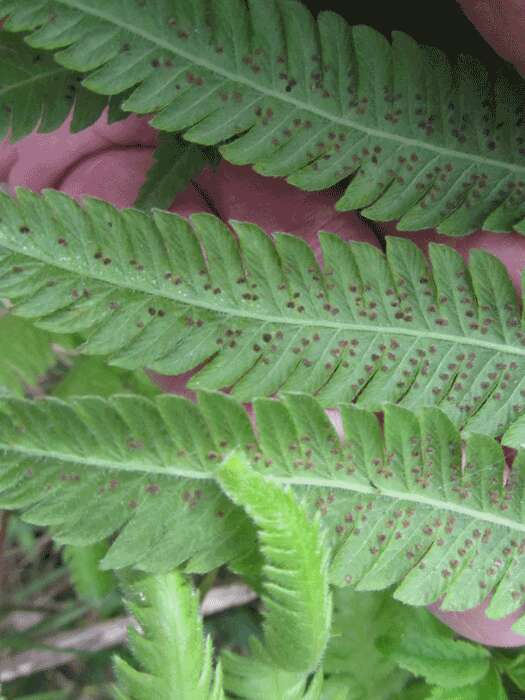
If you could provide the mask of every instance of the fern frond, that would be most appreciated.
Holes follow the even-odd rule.
[[[112,95],[133,89],[123,108],[140,113],[159,112],[151,124],[162,130],[184,132],[185,139],[202,144],[221,144],[224,157],[234,163],[251,164],[262,174],[284,177],[302,189],[319,190],[356,174],[338,205],[341,210],[361,208],[367,217],[378,220],[400,219],[400,229],[411,230],[433,227],[446,234],[461,235],[480,228],[493,231],[525,230],[524,177],[525,173],[524,124],[521,118],[525,93],[522,81],[501,78],[494,88],[489,83],[486,71],[471,58],[461,57],[453,68],[439,50],[421,46],[404,34],[395,32],[392,44],[370,27],[351,27],[333,12],[321,12],[317,24],[304,6],[294,0],[213,0],[128,2],[121,0],[26,0],[22,7],[17,0],[0,0],[0,11],[11,16],[6,28],[12,31],[31,30],[28,41],[32,46],[56,52],[55,59],[68,68],[90,74],[82,84],[95,92]]]
[[[430,700],[508,700],[509,697],[505,689],[500,675],[495,668],[491,668],[488,674],[482,680],[475,684],[468,686],[452,689],[435,687],[430,696],[424,696]]]
[[[380,648],[385,651],[388,657],[418,677],[424,677],[429,683],[451,689],[468,686],[478,682],[487,675],[490,667],[490,654],[486,648],[466,642],[455,640],[437,639],[427,640],[422,635],[404,640],[404,645],[392,650],[382,644]]]
[[[190,383],[191,388],[213,390],[230,386],[238,399],[248,402],[257,396],[297,390],[315,394],[326,407],[355,400],[362,407],[378,410],[388,401],[410,408],[438,404],[456,424],[468,431],[499,435],[525,411],[525,325],[518,301],[503,263],[484,251],[472,250],[468,267],[459,255],[447,246],[431,245],[429,262],[412,242],[389,237],[387,256],[368,244],[345,242],[333,234],[321,234],[324,267],[321,272],[311,249],[298,238],[280,234],[273,241],[254,225],[234,223],[239,243],[221,221],[207,214],[193,215],[190,223],[175,215],[159,211],[152,217],[134,210],[119,211],[99,200],[86,200],[84,209],[60,192],[48,191],[41,197],[21,188],[16,199],[0,194],[0,293],[16,302],[14,313],[39,320],[40,327],[57,332],[87,331],[84,352],[107,355],[112,363],[130,369],[148,366],[164,374],[178,374],[207,363]]]
[[[0,31],[0,140],[9,135],[11,141],[15,142],[37,129],[41,132],[50,132],[58,128],[73,111],[71,130],[75,132],[84,129],[96,121],[108,103],[108,99],[87,90],[80,84],[84,76],[57,65],[49,55],[30,47],[19,37]]]
[[[56,357],[52,349],[52,336],[45,331],[36,328],[26,320],[16,317],[11,314],[4,314],[0,309],[0,386],[10,393],[22,395],[24,389],[37,384],[40,377],[51,368],[56,361]]]
[[[455,639],[451,631],[446,628],[434,630],[435,621],[429,620],[430,615],[426,610],[420,611],[427,614],[418,621],[420,625],[414,625],[415,620],[409,620],[409,625],[394,627],[378,640],[378,647],[387,659],[420,678],[424,678],[427,683],[449,689],[455,689],[476,684],[488,675],[491,664],[491,656],[489,650],[482,645],[462,640]]]
[[[377,649],[377,640],[393,630],[399,631],[400,638],[407,626],[407,620],[422,609],[409,608],[394,600],[390,592],[357,592],[348,588],[334,591],[334,612],[331,638],[323,662],[323,669],[334,687],[351,689],[350,698],[360,700],[371,698],[375,700],[389,700],[404,688],[410,676],[400,669]]]
[[[241,700],[268,700],[268,698],[278,698],[282,700],[309,700],[309,696],[305,695],[308,676],[305,673],[286,671],[276,664],[266,648],[264,648],[261,642],[252,637],[250,641],[250,656],[244,656],[228,651],[222,652],[221,659],[224,672],[224,685],[226,692]]]
[[[154,154],[155,162],[148,172],[146,178],[135,203],[135,207],[145,210],[156,208],[168,209],[174,200],[177,193],[184,191],[191,179],[197,176],[209,161],[208,150],[193,144],[184,142],[180,137],[167,134],[160,134],[159,143]]]
[[[502,444],[513,449],[525,449],[525,417],[519,416],[521,417],[510,426],[502,437]]]
[[[317,682],[321,684],[317,691],[322,690],[321,700],[385,700],[417,698],[406,685],[413,677],[399,668],[375,647],[379,637],[395,630],[401,641],[408,624],[411,630],[423,620],[427,622],[425,630],[434,625],[441,625],[426,610],[405,606],[392,599],[390,592],[374,593],[355,592],[347,588],[334,591],[334,612],[331,639],[324,658]],[[269,698],[303,698],[305,676],[284,673],[273,664],[270,656],[258,641],[251,640],[251,655],[240,657],[229,652],[222,654],[225,689],[244,700],[265,700]],[[421,700],[428,695],[429,689],[426,685],[426,692],[417,696]],[[312,692],[314,683],[309,686]]]
[[[32,402],[14,398],[0,401],[0,508],[25,510],[25,519],[34,524],[49,525],[58,541],[77,544],[93,542],[120,531],[102,565],[109,569],[135,565],[149,571],[166,571],[189,559],[189,569],[208,570],[253,548],[253,533],[240,509],[235,509],[216,485],[217,466],[235,447],[245,451],[254,467],[284,486],[291,486],[313,514],[317,510],[334,554],[330,577],[336,585],[351,585],[360,590],[380,590],[397,583],[396,598],[411,605],[426,605],[443,597],[442,609],[464,610],[478,605],[495,588],[488,612],[494,618],[505,616],[524,604],[525,575],[524,452],[518,451],[509,478],[503,483],[505,460],[501,445],[487,436],[471,435],[463,447],[457,430],[438,408],[424,408],[418,415],[397,406],[386,407],[384,434],[375,415],[351,406],[341,407],[345,438],[341,441],[318,402],[304,394],[288,395],[284,401],[261,399],[256,402],[257,438],[246,412],[233,398],[219,394],[200,394],[199,407],[178,396],[159,396],[154,403],[139,397],[116,397],[108,401],[88,398],[63,402],[54,399]],[[525,628],[524,617],[513,625],[517,632]]]
[[[78,356],[74,360],[72,365],[62,380],[53,389],[53,396],[62,399],[81,396],[90,396],[109,397],[115,394],[128,393],[138,394],[152,398],[160,393],[159,388],[151,381],[143,370],[132,372],[109,366],[100,357]]]
[[[343,680],[334,678],[327,678],[323,685],[323,693],[320,700],[361,700],[361,699],[358,693],[353,687],[346,685]]]
[[[431,692],[431,688],[423,682],[418,682],[420,683],[413,684],[391,698],[391,700],[430,700],[429,696],[429,692]],[[450,698],[447,700],[458,700],[462,696],[457,696],[454,698]],[[464,689],[459,689],[459,692]],[[505,697],[503,700],[507,700]]]
[[[111,572],[100,570],[99,566],[100,562],[108,550],[108,546],[104,541],[84,547],[66,547],[64,551],[64,561],[68,568],[69,574],[78,598],[91,604],[100,604],[116,587],[116,582]]]
[[[331,626],[332,602],[328,580],[328,550],[325,546],[319,528],[319,520],[310,521],[293,494],[248,468],[246,458],[239,454],[232,454],[218,470],[217,477],[222,488],[230,498],[244,509],[255,522],[265,562],[263,569],[264,587],[263,601],[265,609],[264,634],[268,652],[274,663],[288,671],[312,672],[319,666],[327,644]]]
[[[176,571],[171,573],[154,577],[143,577],[129,586],[127,606],[141,627],[142,633],[130,627],[129,634],[129,645],[140,671],[119,657],[114,663],[119,686],[118,700],[219,700],[224,700],[221,668],[213,669],[211,638],[204,639],[202,620],[199,614],[199,603],[198,596],[181,574]]]
[[[214,465],[216,447],[201,413],[192,403],[172,397],[159,397],[157,404],[137,396],[115,398],[110,401],[95,397],[64,402],[53,398],[33,403],[1,403],[0,431],[4,437],[0,442],[0,487],[2,508],[24,510],[26,520],[50,525],[57,542],[81,546],[95,543],[120,531],[120,535],[102,562],[102,568],[122,568],[133,565],[147,572],[167,572],[187,560],[192,571],[208,571],[235,557],[250,553],[255,545],[255,530],[241,510],[235,508],[214,483],[208,468]],[[25,449],[15,438],[21,437],[22,423],[25,427]],[[240,413],[251,436],[249,419],[239,406]],[[181,460],[191,471],[187,474],[177,466]],[[162,404],[168,412],[163,418],[159,412]],[[12,418],[3,415],[8,409]],[[164,398],[175,399],[163,404]]]

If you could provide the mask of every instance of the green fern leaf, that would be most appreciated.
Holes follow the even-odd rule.
[[[160,393],[159,388],[150,380],[145,372],[141,370],[132,372],[109,366],[98,357],[78,356],[75,360],[63,379],[53,390],[53,396],[63,399],[80,396],[91,396],[108,397],[120,393],[133,393],[152,398]]]
[[[496,669],[492,668],[485,678],[479,682],[470,686],[453,689],[441,688],[434,688],[427,700],[508,700],[508,696],[503,685],[501,678]]]
[[[407,627],[407,623],[420,609],[407,607],[392,599],[391,592],[359,592],[347,588],[334,591],[334,618],[331,637],[323,663],[323,668],[334,688],[351,688],[350,700],[389,700],[406,686],[409,675],[400,669],[377,649],[377,639],[393,630],[399,630],[400,636]]]
[[[288,178],[290,182],[306,190],[323,189],[356,173],[338,206],[341,210],[361,208],[367,217],[377,220],[400,219],[399,229],[415,230],[433,226],[445,234],[462,235],[477,229],[525,232],[524,176],[525,172],[524,125],[521,117],[525,93],[522,80],[502,78],[491,88],[486,71],[471,58],[461,57],[453,69],[441,51],[421,46],[404,34],[395,32],[392,44],[370,27],[351,27],[333,12],[321,12],[317,24],[304,6],[294,0],[211,0],[126,2],[122,0],[28,0],[21,5],[17,0],[0,0],[0,11],[11,16],[6,28],[12,31],[31,30],[28,40],[32,46],[53,51],[59,64],[89,74],[83,84],[95,92],[112,95],[133,89],[123,108],[140,113],[159,112],[151,124],[162,130],[184,132],[185,139],[202,144],[222,144],[222,155],[233,163],[252,164],[263,174]]]
[[[525,690],[525,654],[521,653],[510,658],[505,655],[501,654],[497,656],[497,665],[500,671],[504,672],[512,681],[515,686],[521,690]]]
[[[103,569],[119,569],[133,565],[145,571],[164,573],[187,561],[190,571],[206,572],[232,559],[251,553],[255,545],[255,530],[241,510],[234,507],[215,484],[208,470],[215,464],[216,446],[201,412],[190,402],[170,396],[160,396],[155,404],[142,397],[120,397],[107,401],[98,397],[84,398],[68,402],[52,399],[31,403],[2,403],[0,432],[6,437],[1,442],[0,507],[24,509],[26,520],[50,526],[57,542],[81,546],[95,543],[121,531],[101,565]],[[238,414],[230,440],[251,440],[251,429],[248,417],[237,405]],[[22,423],[27,427],[25,457],[9,436],[19,436]],[[188,475],[176,465],[181,461],[194,472]],[[159,412],[163,404],[168,412],[163,419]],[[3,415],[4,410],[14,411],[11,419]],[[39,467],[37,453],[44,457]],[[23,416],[28,408],[33,417]]]
[[[354,688],[350,685],[347,685],[344,680],[337,678],[329,678],[325,680],[323,687],[323,693],[320,700],[360,700],[360,696],[354,692]]]
[[[212,669],[212,644],[210,638],[204,639],[202,620],[199,615],[199,603],[198,596],[181,574],[176,571],[169,574],[153,577],[142,577],[129,587],[127,607],[140,625],[142,633],[130,627],[129,642],[132,654],[142,670],[138,670],[119,657],[114,663],[119,686],[118,700],[218,700],[224,700],[221,668]]]
[[[321,272],[311,249],[298,238],[280,234],[273,241],[254,225],[234,223],[239,244],[220,220],[206,214],[194,215],[190,223],[172,214],[157,211],[152,217],[134,210],[119,211],[99,200],[86,200],[85,210],[61,193],[49,191],[42,197],[20,188],[17,200],[0,193],[0,294],[15,301],[15,314],[39,320],[40,327],[57,332],[87,331],[86,353],[107,355],[112,363],[128,369],[150,367],[164,374],[179,374],[206,363],[190,384],[192,388],[211,390],[227,387],[242,401],[291,389],[315,394],[326,407],[355,400],[361,407],[378,410],[387,402],[395,402],[412,409],[422,405],[439,405],[456,424],[468,431],[499,435],[525,411],[525,331],[518,300],[503,264],[487,252],[472,250],[469,267],[449,246],[431,245],[431,267],[422,252],[412,242],[389,237],[387,257],[370,245],[346,242],[332,234],[321,234],[324,268]]]
[[[276,665],[272,657],[259,641],[253,638],[250,642],[250,656],[244,656],[228,651],[223,652],[221,659],[224,672],[224,685],[226,692],[241,700],[268,700],[268,698],[279,698],[279,700],[310,700],[306,690],[308,676],[304,673],[283,670],[280,665]]]
[[[423,408],[418,415],[397,406],[387,407],[383,432],[375,415],[351,406],[341,407],[345,436],[342,443],[318,402],[304,394],[288,395],[284,401],[261,399],[256,402],[257,438],[245,410],[233,398],[218,394],[201,394],[198,406],[180,397],[160,395],[154,402],[138,397],[115,397],[108,401],[88,398],[66,402],[50,399],[34,402],[14,398],[1,401],[0,440],[0,508],[24,510],[27,522],[50,527],[60,543],[87,544],[121,532],[102,563],[107,569],[136,565],[144,570],[164,572],[187,560],[189,570],[208,570],[253,549],[254,535],[241,510],[233,507],[216,484],[217,466],[235,447],[245,451],[254,467],[284,486],[291,486],[312,515],[318,510],[334,556],[331,566],[331,582],[364,590],[381,590],[398,583],[395,597],[410,605],[426,605],[442,598],[444,610],[463,610],[476,606],[494,589],[487,615],[497,619],[519,609],[525,601],[525,518],[523,506],[525,451],[518,451],[509,479],[503,484],[505,461],[501,445],[487,436],[473,435],[462,445],[458,431],[438,408]],[[512,627],[517,633],[525,629],[524,617]]]
[[[148,210],[154,208],[167,209],[173,202],[176,194],[183,191],[193,178],[197,176],[209,161],[208,151],[193,144],[186,143],[178,136],[162,134],[159,137],[159,144],[155,152],[155,163],[150,169],[135,204],[138,209]]]
[[[429,686],[422,682],[418,683],[412,684],[399,693],[392,697],[391,700],[429,700],[429,693],[431,690]],[[453,700],[459,700],[458,696]]]
[[[409,671],[418,677],[423,677],[428,683],[450,689],[458,688],[475,684],[483,679],[490,670],[490,653],[485,647],[468,642],[435,635],[426,635],[425,627],[416,631],[412,630],[401,638],[395,632],[379,641],[379,648],[387,658],[397,663],[400,667]]]
[[[332,600],[328,583],[328,553],[320,533],[318,520],[311,523],[293,495],[247,467],[246,458],[234,453],[219,469],[217,477],[222,488],[233,501],[244,508],[256,524],[263,554],[266,562],[262,572],[265,577],[263,601],[265,608],[264,632],[268,651],[274,663],[288,671],[312,672],[319,666],[327,644],[331,626]]]
[[[40,377],[51,368],[56,361],[56,357],[52,349],[52,335],[36,328],[26,320],[16,317],[11,314],[4,314],[0,309],[0,385],[5,391],[19,395],[23,394],[24,389],[37,384]]]
[[[0,140],[9,135],[11,141],[15,142],[38,128],[38,132],[50,132],[58,128],[73,110],[71,129],[74,133],[91,125],[100,115],[108,103],[108,99],[89,91],[81,86],[82,76],[57,65],[50,56],[30,47],[20,38],[1,31],[0,39]]]
[[[143,372],[128,372],[113,367],[109,367],[98,358],[81,356],[76,359],[64,378],[53,390],[53,396],[64,399],[84,395],[95,395],[103,397],[133,389],[138,390],[143,385],[150,389],[150,396],[154,396],[158,393]],[[108,542],[102,541],[85,546],[65,546],[63,557],[78,598],[92,605],[96,605],[103,614],[111,613],[114,607],[108,597],[112,593],[116,592],[116,580],[112,572],[100,570],[100,563],[109,549]]]
[[[100,570],[99,566],[100,562],[108,550],[108,546],[104,541],[87,547],[66,547],[64,551],[64,560],[66,564],[78,598],[83,601],[97,605],[104,602],[105,598],[116,589],[116,582],[111,572]]]

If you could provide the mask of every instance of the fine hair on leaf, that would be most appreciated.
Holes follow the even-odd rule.
[[[329,638],[332,616],[332,604],[328,578],[329,552],[323,541],[318,516],[311,522],[291,491],[287,492],[248,467],[247,459],[240,453],[233,453],[218,471],[218,479],[222,488],[233,501],[244,508],[256,524],[265,562],[262,573],[265,578],[263,600],[265,611],[264,633],[267,649],[275,664],[289,671],[313,672],[319,666]]]
[[[198,595],[180,572],[174,571],[168,574],[153,576],[140,576],[126,586],[127,606],[142,630],[129,627],[129,646],[138,668],[118,656],[115,660],[115,669],[119,685],[116,694],[116,700],[206,700],[226,700],[222,688],[222,672],[220,666],[213,668],[211,639],[204,637],[203,624],[200,616]]]

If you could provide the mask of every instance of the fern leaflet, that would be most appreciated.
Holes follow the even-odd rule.
[[[265,594],[263,598],[266,613],[264,628],[267,650],[274,663],[288,671],[313,672],[319,665],[327,644],[331,626],[332,602],[328,584],[328,551],[324,546],[317,521],[310,522],[292,493],[283,491],[277,484],[267,481],[259,474],[247,468],[245,459],[235,454],[228,458],[217,474],[222,488],[233,501],[244,508],[255,522],[266,563],[263,569]]]
[[[158,147],[155,151],[155,162],[148,172],[135,204],[138,209],[148,210],[154,208],[168,209],[172,203],[177,193],[184,191],[192,178],[197,176],[208,162],[212,159],[211,149],[205,149],[185,142],[177,136],[165,134],[160,134]]]
[[[180,374],[206,362],[189,387],[210,390],[229,387],[242,402],[258,396],[297,390],[315,394],[326,407],[355,400],[362,407],[378,410],[387,402],[396,402],[408,408],[438,404],[460,428],[498,436],[525,411],[525,330],[520,306],[504,265],[488,253],[473,249],[468,267],[457,253],[443,245],[430,246],[430,263],[412,242],[389,237],[387,257],[369,244],[343,242],[338,236],[321,233],[324,270],[320,269],[310,248],[298,238],[280,234],[272,240],[254,225],[233,223],[239,243],[221,221],[207,214],[194,215],[190,223],[174,214],[156,212],[152,217],[134,210],[119,211],[99,200],[86,200],[84,209],[63,194],[48,190],[42,197],[19,188],[17,200],[0,193],[0,294],[14,300],[16,314],[38,320],[40,327],[57,332],[87,331],[86,353],[108,355],[112,363],[128,369],[148,366],[164,374]]]
[[[479,604],[495,589],[487,614],[496,619],[518,609],[525,601],[521,586],[525,586],[524,451],[518,451],[509,478],[503,483],[505,462],[502,448],[492,437],[471,435],[463,448],[458,431],[438,408],[424,408],[418,415],[396,406],[386,407],[384,435],[374,414],[349,406],[341,407],[345,436],[342,442],[318,403],[308,395],[294,394],[281,401],[261,399],[256,402],[257,437],[246,412],[233,398],[218,394],[201,394],[199,407],[178,396],[159,396],[154,403],[140,397],[86,398],[66,402],[50,399],[34,402],[14,398],[1,401],[0,442],[0,508],[25,510],[25,520],[38,525],[49,525],[58,541],[77,544],[90,543],[121,532],[101,564],[108,569],[135,565],[148,571],[166,571],[188,560],[188,570],[207,571],[253,548],[254,535],[241,510],[232,506],[216,484],[217,466],[235,447],[244,450],[253,466],[284,486],[291,486],[310,512],[319,511],[333,554],[330,577],[336,585],[351,585],[360,590],[380,590],[397,583],[396,598],[409,604],[426,605],[443,597],[442,609],[464,610]],[[522,617],[513,626],[519,632],[525,629]]]
[[[69,546],[64,549],[64,561],[68,568],[69,574],[77,596],[81,600],[95,606],[102,604],[107,596],[115,590],[116,582],[111,572],[99,570],[99,563],[107,551],[108,547],[104,541],[85,547],[75,547]]]
[[[143,670],[138,670],[119,657],[115,662],[115,668],[119,686],[116,696],[117,700],[152,700],[224,700],[221,668],[212,668],[212,645],[210,637],[205,640],[197,595],[179,572],[153,577],[141,577],[128,586],[128,608],[140,624],[143,634],[130,627],[129,634],[129,643],[134,657]]]
[[[377,646],[385,658],[418,677],[423,678],[430,684],[450,689],[473,685],[485,678],[490,671],[491,657],[489,650],[481,645],[462,640],[455,639],[452,631],[439,623],[425,610],[416,610],[414,615],[409,614],[415,609],[410,609],[410,613],[398,620],[401,624],[394,626],[382,637],[378,640]]]
[[[452,69],[442,52],[421,46],[404,34],[395,32],[392,44],[370,27],[351,27],[334,12],[321,12],[317,24],[304,6],[294,0],[212,0],[128,2],[124,0],[26,0],[21,7],[17,0],[0,0],[0,11],[11,16],[5,29],[33,31],[27,39],[32,46],[56,52],[57,61],[68,68],[90,74],[83,84],[95,92],[112,95],[133,89],[123,108],[140,113],[158,112],[151,124],[159,129],[184,132],[185,139],[204,145],[222,144],[222,155],[233,163],[252,164],[263,174],[284,177],[303,189],[318,191],[356,174],[338,205],[340,209],[363,208],[364,215],[377,220],[401,219],[399,228],[411,231],[434,226],[445,234],[462,235],[477,229],[525,232],[523,81],[501,78],[494,89],[489,84],[486,71],[471,58],[462,57]]]
[[[307,690],[307,675],[298,672],[284,671],[276,665],[268,652],[258,640],[252,638],[250,642],[250,656],[243,656],[227,651],[221,655],[222,664],[224,669],[224,686],[227,692],[242,700],[266,700],[270,698],[279,698],[279,700],[320,700],[325,696],[320,694],[324,687],[322,671],[319,671]]]
[[[454,689],[440,688],[438,687],[433,689],[432,694],[428,696],[428,700],[508,700],[508,696],[505,689],[500,676],[495,668],[491,668],[488,674],[482,680],[475,684]]]
[[[95,94],[82,87],[81,83],[83,76],[59,66],[48,55],[30,47],[20,38],[0,30],[0,140],[9,135],[11,142],[19,140],[36,129],[41,132],[50,132],[58,128],[73,110],[71,126],[73,132],[79,131],[87,127],[97,120],[108,103],[108,99]]]
[[[410,675],[402,671],[389,659],[384,656],[377,648],[377,639],[397,629],[401,638],[411,620],[422,613],[429,618],[434,619],[429,613],[419,608],[410,608],[392,599],[391,592],[357,592],[348,588],[334,590],[334,611],[331,638],[323,662],[323,668],[333,686],[349,689],[351,700],[367,700],[372,697],[376,700],[390,700],[405,687]]]
[[[161,391],[151,381],[143,370],[132,372],[109,366],[98,357],[78,356],[74,360],[66,375],[53,390],[53,396],[63,399],[80,396],[90,396],[109,397],[114,394],[125,393],[135,393],[148,397],[155,397]]]
[[[0,387],[8,393],[22,395],[24,390],[31,386],[35,386],[42,375],[49,370],[56,361],[56,357],[52,349],[52,336],[45,331],[37,329],[29,322],[5,312],[0,308],[0,355],[2,359],[0,366]]]

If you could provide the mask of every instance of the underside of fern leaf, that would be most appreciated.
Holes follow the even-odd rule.
[[[407,604],[424,605],[443,598],[442,608],[462,611],[478,604],[494,591],[487,614],[499,619],[525,604],[525,519],[523,499],[525,484],[525,453],[519,450],[504,484],[505,459],[501,446],[491,438],[474,434],[462,445],[458,431],[440,409],[426,407],[417,414],[396,406],[387,407],[383,431],[374,414],[349,406],[341,406],[345,436],[341,440],[316,400],[303,394],[289,394],[284,401],[260,399],[255,405],[257,436],[245,411],[233,398],[218,394],[200,394],[198,407],[182,397],[162,396],[153,402],[137,397],[115,397],[109,401],[85,398],[71,401],[6,399],[0,403],[0,508],[21,509],[30,523],[51,526],[52,534],[62,542],[87,543],[121,532],[102,563],[107,569],[134,565],[150,571],[167,571],[189,559],[189,569],[204,571],[232,558],[253,545],[253,535],[243,513],[224,497],[216,483],[217,467],[236,447],[244,451],[253,467],[283,486],[290,486],[311,514],[318,512],[332,551],[331,580],[338,585],[351,585],[359,590],[379,590],[397,584],[395,596]],[[524,617],[514,624],[515,631],[525,631]]]
[[[140,625],[142,632],[132,628],[128,631],[131,650],[141,671],[120,658],[116,658],[115,669],[119,684],[117,696],[118,700],[216,700],[224,700],[220,667],[215,671],[212,666],[212,644],[210,638],[204,639],[203,625],[200,617],[198,596],[179,572],[175,571],[165,575],[141,577],[127,587],[127,606]]]
[[[108,99],[89,91],[80,85],[83,76],[56,64],[49,55],[30,47],[20,38],[0,30],[0,141],[7,135],[13,143],[38,128],[39,132],[51,132],[64,123],[70,113],[73,112],[71,127],[73,132],[86,128],[98,118],[108,103]]]
[[[283,177],[304,190],[319,190],[355,175],[338,205],[341,210],[361,208],[367,217],[378,220],[400,219],[399,229],[412,230],[433,227],[446,234],[463,235],[479,228],[498,232],[516,230],[525,233],[525,125],[522,116],[525,92],[523,81],[503,78],[491,88],[485,70],[471,58],[461,57],[453,70],[442,52],[418,45],[403,33],[395,33],[392,44],[369,27],[351,27],[334,12],[321,12],[317,24],[304,6],[294,0],[148,0],[140,3],[117,0],[25,0],[0,0],[0,13],[11,15],[6,28],[12,31],[34,30],[27,39],[32,46],[53,51],[59,64],[89,74],[83,85],[106,96],[134,89],[123,108],[143,114],[158,112],[151,124],[162,130],[183,132],[188,140],[207,145],[221,144],[224,157],[234,163],[253,164],[259,173]]]
[[[324,266],[321,271],[311,249],[298,238],[278,233],[273,240],[254,225],[232,222],[238,238],[217,218],[201,213],[188,220],[162,211],[150,216],[131,209],[120,212],[100,200],[86,200],[84,209],[64,195],[50,190],[42,197],[19,188],[17,200],[0,193],[0,294],[14,302],[14,313],[37,320],[42,328],[57,332],[87,332],[84,352],[109,356],[111,363],[130,369],[148,366],[163,374],[180,374],[205,363],[189,386],[210,391],[227,387],[242,401],[286,391],[302,391],[316,395],[325,407],[351,401],[376,411],[391,401],[409,408],[438,404],[460,428],[498,436],[525,411],[525,330],[520,305],[503,264],[488,253],[471,250],[469,266],[449,246],[430,246],[430,263],[412,242],[389,237],[387,256],[368,244],[344,242],[334,234],[321,233]]]

